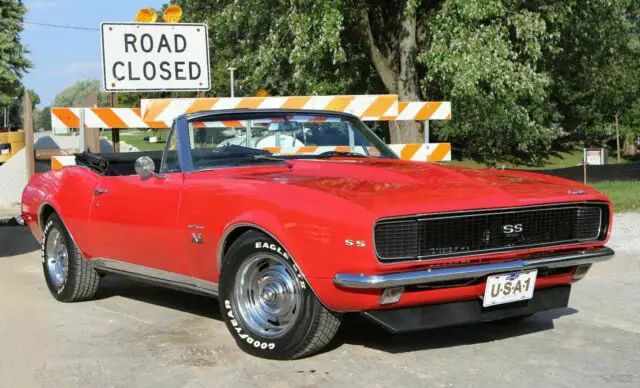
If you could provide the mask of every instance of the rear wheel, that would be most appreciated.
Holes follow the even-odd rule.
[[[319,351],[329,343],[339,328],[341,315],[325,308],[311,290],[295,264],[283,248],[277,242],[265,235],[256,231],[249,231],[236,240],[225,255],[221,274],[220,287],[221,312],[229,329],[240,347],[246,352],[260,357],[278,359],[294,359],[310,355]]]
[[[42,248],[42,262],[45,279],[51,294],[58,300],[64,302],[73,302],[92,299],[95,295],[99,286],[100,276],[83,257],[59,217],[54,214],[47,220],[43,235]]]

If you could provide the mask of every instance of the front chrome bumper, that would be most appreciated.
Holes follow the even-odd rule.
[[[376,289],[435,283],[445,281],[450,281],[479,278],[489,275],[507,272],[513,272],[531,269],[563,268],[609,260],[615,255],[614,251],[606,246],[596,249],[548,256],[522,260],[518,260],[496,263],[457,267],[432,269],[428,270],[376,275],[354,274],[336,274],[333,283],[341,287],[363,289]]]

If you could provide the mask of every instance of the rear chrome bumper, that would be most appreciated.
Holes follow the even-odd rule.
[[[540,257],[529,259],[479,265],[434,269],[418,271],[376,275],[354,274],[336,274],[333,283],[341,287],[363,289],[376,289],[434,283],[439,282],[478,278],[494,274],[532,269],[561,268],[594,263],[611,259],[615,254],[613,250],[607,247],[597,249]]]

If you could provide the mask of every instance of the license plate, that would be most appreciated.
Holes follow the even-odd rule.
[[[531,299],[533,296],[537,274],[537,269],[528,271],[490,276],[487,279],[483,302],[483,306],[485,307]]]

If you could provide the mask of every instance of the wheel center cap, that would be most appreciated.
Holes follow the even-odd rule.
[[[264,301],[268,302],[272,302],[276,300],[277,298],[277,291],[271,287],[266,287],[263,291],[261,296]]]

